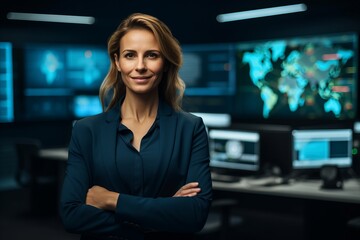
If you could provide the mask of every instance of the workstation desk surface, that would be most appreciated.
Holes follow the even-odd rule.
[[[216,190],[238,193],[259,194],[273,196],[288,197],[292,198],[316,200],[332,201],[339,202],[360,204],[360,179],[355,178],[344,180],[343,187],[342,189],[321,189],[322,180],[318,179],[311,179],[291,180],[286,184],[282,184],[267,186],[263,185],[268,181],[273,181],[270,179],[255,179],[252,177],[244,177],[236,182],[229,182],[213,181],[213,189]]]
[[[40,157],[52,160],[65,161],[67,161],[68,157],[68,149],[66,148],[50,148],[48,149],[41,149],[39,155],[40,153]]]

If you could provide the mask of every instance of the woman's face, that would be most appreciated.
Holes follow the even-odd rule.
[[[115,53],[115,62],[118,69],[121,73],[122,78],[127,90],[127,93],[144,94],[153,93],[157,93],[157,88],[161,80],[164,69],[164,59],[160,51],[159,45],[152,32],[142,29],[134,29],[125,34],[120,41],[120,52],[118,57]]]

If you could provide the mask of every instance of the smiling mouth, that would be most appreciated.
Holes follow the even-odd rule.
[[[140,77],[132,77],[132,81],[135,83],[140,84],[146,84],[150,81],[151,77],[147,76],[147,77],[142,76]]]
[[[132,79],[139,80],[145,80],[151,78],[151,76],[137,76],[135,77],[131,77]]]

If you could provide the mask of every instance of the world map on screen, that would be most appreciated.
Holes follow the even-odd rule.
[[[248,73],[252,85],[258,89],[261,100],[263,102],[262,115],[265,119],[277,114],[274,110],[276,106],[277,112],[281,112],[284,107],[288,111],[299,114],[309,114],[308,109],[312,109],[314,117],[318,117],[316,111],[333,115],[336,118],[352,118],[348,114],[353,112],[354,107],[355,81],[354,52],[352,45],[338,44],[340,39],[335,40],[330,38],[319,39],[306,41],[288,41],[284,40],[268,41],[261,44],[257,44],[253,49],[241,52],[240,59],[242,65],[248,65]]]

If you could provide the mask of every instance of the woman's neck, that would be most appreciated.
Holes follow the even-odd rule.
[[[150,118],[155,118],[157,114],[159,99],[158,95],[144,96],[140,97],[128,94],[125,97],[125,98],[121,107],[121,114],[122,114],[121,118],[124,119],[131,119],[141,123],[145,121]]]

